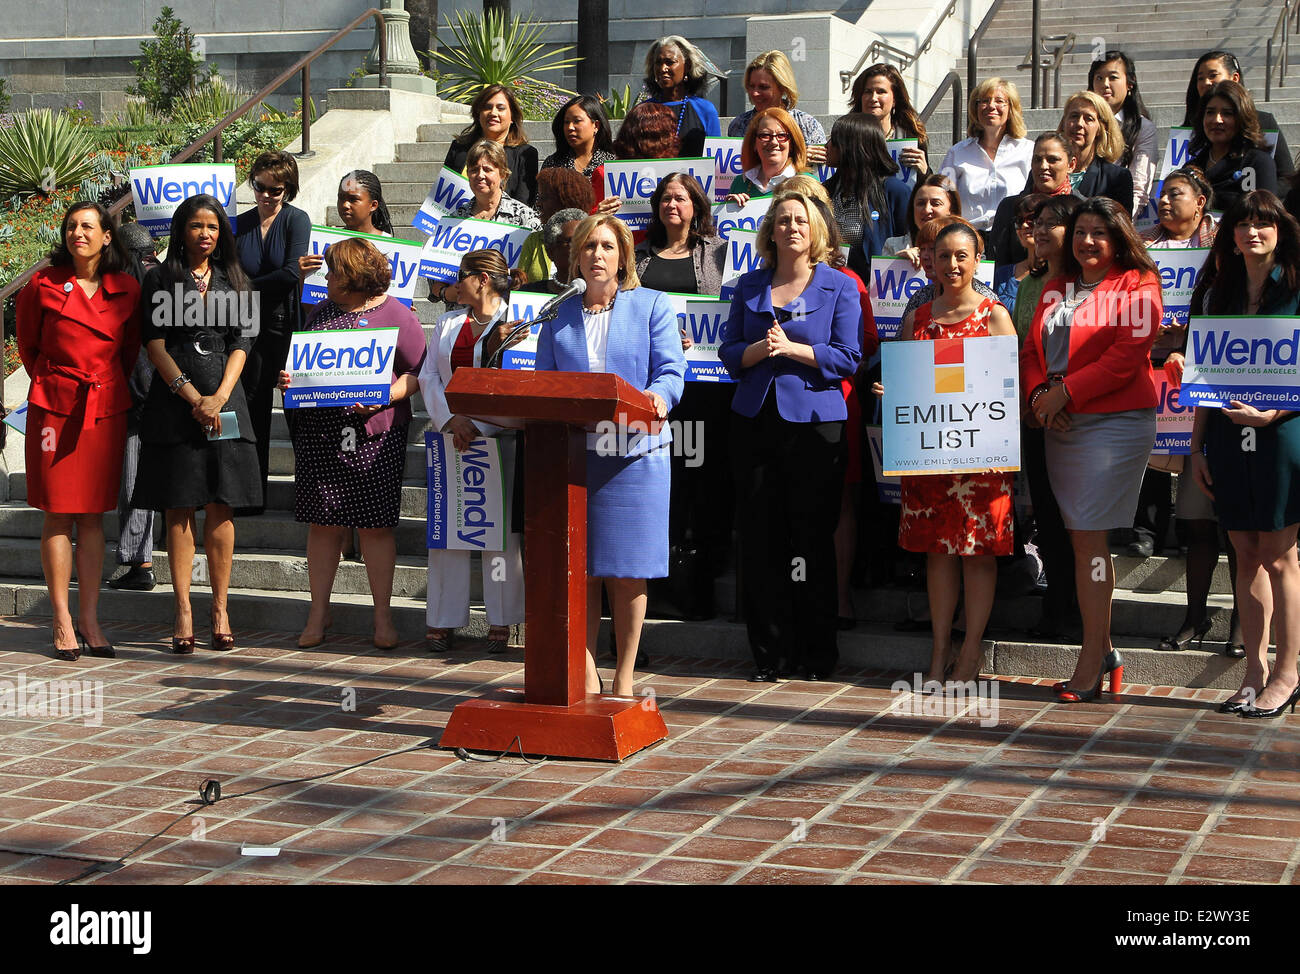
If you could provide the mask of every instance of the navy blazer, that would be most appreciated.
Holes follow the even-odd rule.
[[[885,212],[873,211],[869,202],[862,202],[863,218],[863,239],[862,248],[866,253],[868,266],[872,256],[882,253],[885,240],[891,237],[903,235],[909,232],[908,217],[911,189],[898,179],[891,177],[883,180],[886,206]]]
[[[682,397],[686,364],[676,315],[665,293],[648,288],[639,287],[618,292],[612,312],[606,352],[606,371],[620,376],[639,390],[653,391],[663,398],[670,412]],[[538,338],[535,369],[545,371],[590,372],[581,300],[570,299],[562,303],[558,317],[544,324]],[[629,443],[628,454],[644,452],[672,441],[670,426],[666,422],[658,434]]]
[[[1132,213],[1134,196],[1132,173],[1128,168],[1095,157],[1085,171],[1081,180],[1075,188],[1076,194],[1086,199],[1101,196],[1111,198],[1121,205],[1127,212]]]
[[[858,291],[852,277],[819,262],[804,292],[785,308],[796,313],[782,328],[793,342],[812,345],[818,367],[814,368],[784,356],[765,358],[747,369],[740,365],[746,347],[764,338],[775,319],[771,299],[772,269],[765,268],[744,274],[737,283],[728,320],[724,326],[719,356],[737,385],[732,408],[743,416],[755,417],[765,401],[769,387],[775,386],[776,404],[780,416],[789,422],[826,422],[848,418],[840,380],[853,377],[859,362],[862,313]]]

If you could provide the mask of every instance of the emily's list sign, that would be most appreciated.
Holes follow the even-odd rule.
[[[970,473],[1019,470],[1018,348],[1015,335],[885,343],[882,348],[883,418],[883,476]]]

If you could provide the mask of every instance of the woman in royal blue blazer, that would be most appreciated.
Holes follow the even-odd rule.
[[[741,563],[745,565],[743,603],[758,682],[775,682],[780,674],[801,670],[809,681],[827,677],[837,661],[837,595],[833,535],[839,513],[846,448],[846,408],[840,380],[853,377],[860,359],[861,307],[854,279],[830,267],[827,229],[816,206],[797,191],[778,192],[758,231],[757,246],[765,266],[739,278],[719,354],[737,386],[733,402],[732,446],[740,510]]]
[[[632,234],[620,220],[608,214],[585,218],[574,233],[569,266],[587,283],[581,301],[565,301],[557,317],[543,326],[538,339],[536,369],[576,372],[612,372],[648,394],[661,419],[678,403],[684,387],[685,361],[676,316],[665,293],[638,286]],[[671,429],[665,423],[660,433],[629,436],[625,445],[600,432],[589,435],[587,458],[588,582],[587,692],[603,692],[595,657],[600,621],[601,582],[605,583],[609,595],[618,657],[612,693],[632,697],[635,665],[646,608],[646,579],[668,575]]]

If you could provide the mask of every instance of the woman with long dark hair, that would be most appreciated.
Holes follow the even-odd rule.
[[[53,642],[55,658],[74,663],[84,650],[93,656],[112,658],[116,653],[98,624],[97,605],[105,551],[103,512],[116,509],[132,400],[128,381],[140,346],[139,286],[128,270],[130,260],[108,211],[97,202],[74,203],[64,214],[59,242],[49,253],[50,266],[36,272],[18,295],[16,340],[19,356],[30,379],[25,447],[28,505],[45,512],[41,541],[41,557],[53,618]],[[74,529],[79,605],[75,623],[70,611],[69,592],[74,556]]]
[[[1193,127],[1196,115],[1200,112],[1200,98],[1217,82],[1228,80],[1236,82],[1245,87],[1244,76],[1237,58],[1231,53],[1220,49],[1204,53],[1197,61],[1190,76],[1185,97],[1185,117],[1181,124],[1185,127]],[[1284,185],[1294,180],[1295,168],[1286,138],[1273,114],[1257,107],[1256,112],[1261,130],[1277,132],[1277,140],[1273,155],[1278,179]]]
[[[613,151],[613,142],[609,120],[600,102],[592,95],[577,95],[564,104],[555,115],[551,129],[557,149],[542,162],[542,170],[559,167],[571,169],[589,178],[598,166],[615,158]]]
[[[913,189],[909,200],[906,233],[886,239],[882,246],[881,253],[890,256],[907,256],[916,268],[920,266],[916,240],[920,228],[934,219],[945,216],[961,216],[963,207],[960,195],[951,178],[943,172],[933,172],[918,180]]]
[[[1107,541],[1108,530],[1131,526],[1144,471],[1154,443],[1157,396],[1149,368],[1149,351],[1163,317],[1159,273],[1136,232],[1127,206],[1102,196],[1085,201],[1070,216],[1065,274],[1048,282],[1021,351],[1022,388],[1032,421],[1044,427],[1047,473],[1074,546],[1076,583],[1083,621],[1083,642],[1073,676],[1056,694],[1061,702],[1087,701],[1097,697],[1104,676],[1110,672],[1112,694],[1118,692],[1123,663],[1111,644],[1110,625],[1114,574]]]
[[[1300,424],[1295,411],[1259,408],[1233,400],[1227,408],[1197,407],[1188,470],[1192,479],[1210,498],[1237,554],[1234,590],[1240,615],[1247,665],[1241,688],[1219,707],[1221,712],[1256,718],[1277,717],[1298,701],[1296,658],[1300,648],[1300,573],[1296,545],[1300,514]],[[1239,197],[1228,209],[1193,296],[1192,309],[1211,315],[1246,316],[1293,316],[1300,310],[1300,228],[1272,193],[1257,190]],[[1267,664],[1270,627],[1278,650],[1271,673]]]
[[[1091,64],[1088,77],[1088,88],[1106,101],[1120,126],[1125,148],[1117,163],[1130,169],[1133,179],[1135,216],[1145,209],[1154,184],[1158,149],[1156,144],[1157,130],[1139,92],[1137,72],[1133,61],[1124,51],[1110,50]]]
[[[535,201],[538,154],[536,148],[529,143],[524,128],[524,116],[512,92],[505,85],[487,85],[472,102],[470,110],[473,121],[452,141],[443,164],[459,171],[464,171],[470,149],[484,139],[496,143],[504,150],[509,177],[503,188],[505,194],[531,207]]]
[[[884,240],[902,233],[907,224],[909,192],[900,180],[890,178],[898,173],[899,167],[889,154],[880,125],[863,113],[851,113],[841,117],[834,123],[826,151],[827,163],[837,169],[825,185],[831,201],[841,238],[850,247],[849,267],[865,280],[869,272],[871,255],[883,252]]]
[[[205,509],[204,546],[211,589],[211,648],[222,651],[236,648],[226,608],[235,541],[234,512],[259,508],[264,502],[252,422],[241,378],[257,323],[243,313],[250,308],[251,286],[242,269],[227,216],[218,200],[206,194],[185,199],[172,216],[169,247],[162,265],[148,272],[142,290],[144,343],[156,370],[141,417],[142,451],[132,506],[165,511],[168,555],[176,601],[171,652],[191,655],[196,643],[190,600],[190,570],[195,554],[195,510]],[[226,428],[230,419],[238,429]]]
[[[905,82],[897,68],[886,63],[876,63],[863,70],[854,81],[848,105],[849,114],[861,113],[872,120],[881,130],[885,140],[916,139],[920,148],[904,150],[899,156],[902,167],[914,169],[920,176],[929,171],[928,158],[928,136],[924,122],[910,100]]]
[[[1275,163],[1262,132],[1251,96],[1241,85],[1232,81],[1216,82],[1202,97],[1189,146],[1189,161],[1204,172],[1214,191],[1216,201],[1225,211],[1242,195],[1250,189],[1277,193],[1278,186]]]

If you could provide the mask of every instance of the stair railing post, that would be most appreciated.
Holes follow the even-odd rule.
[[[1031,22],[1031,55],[1033,67],[1031,71],[1031,108],[1038,108],[1043,107],[1040,101],[1041,92],[1039,75],[1041,23],[1040,0],[1033,0]]]

